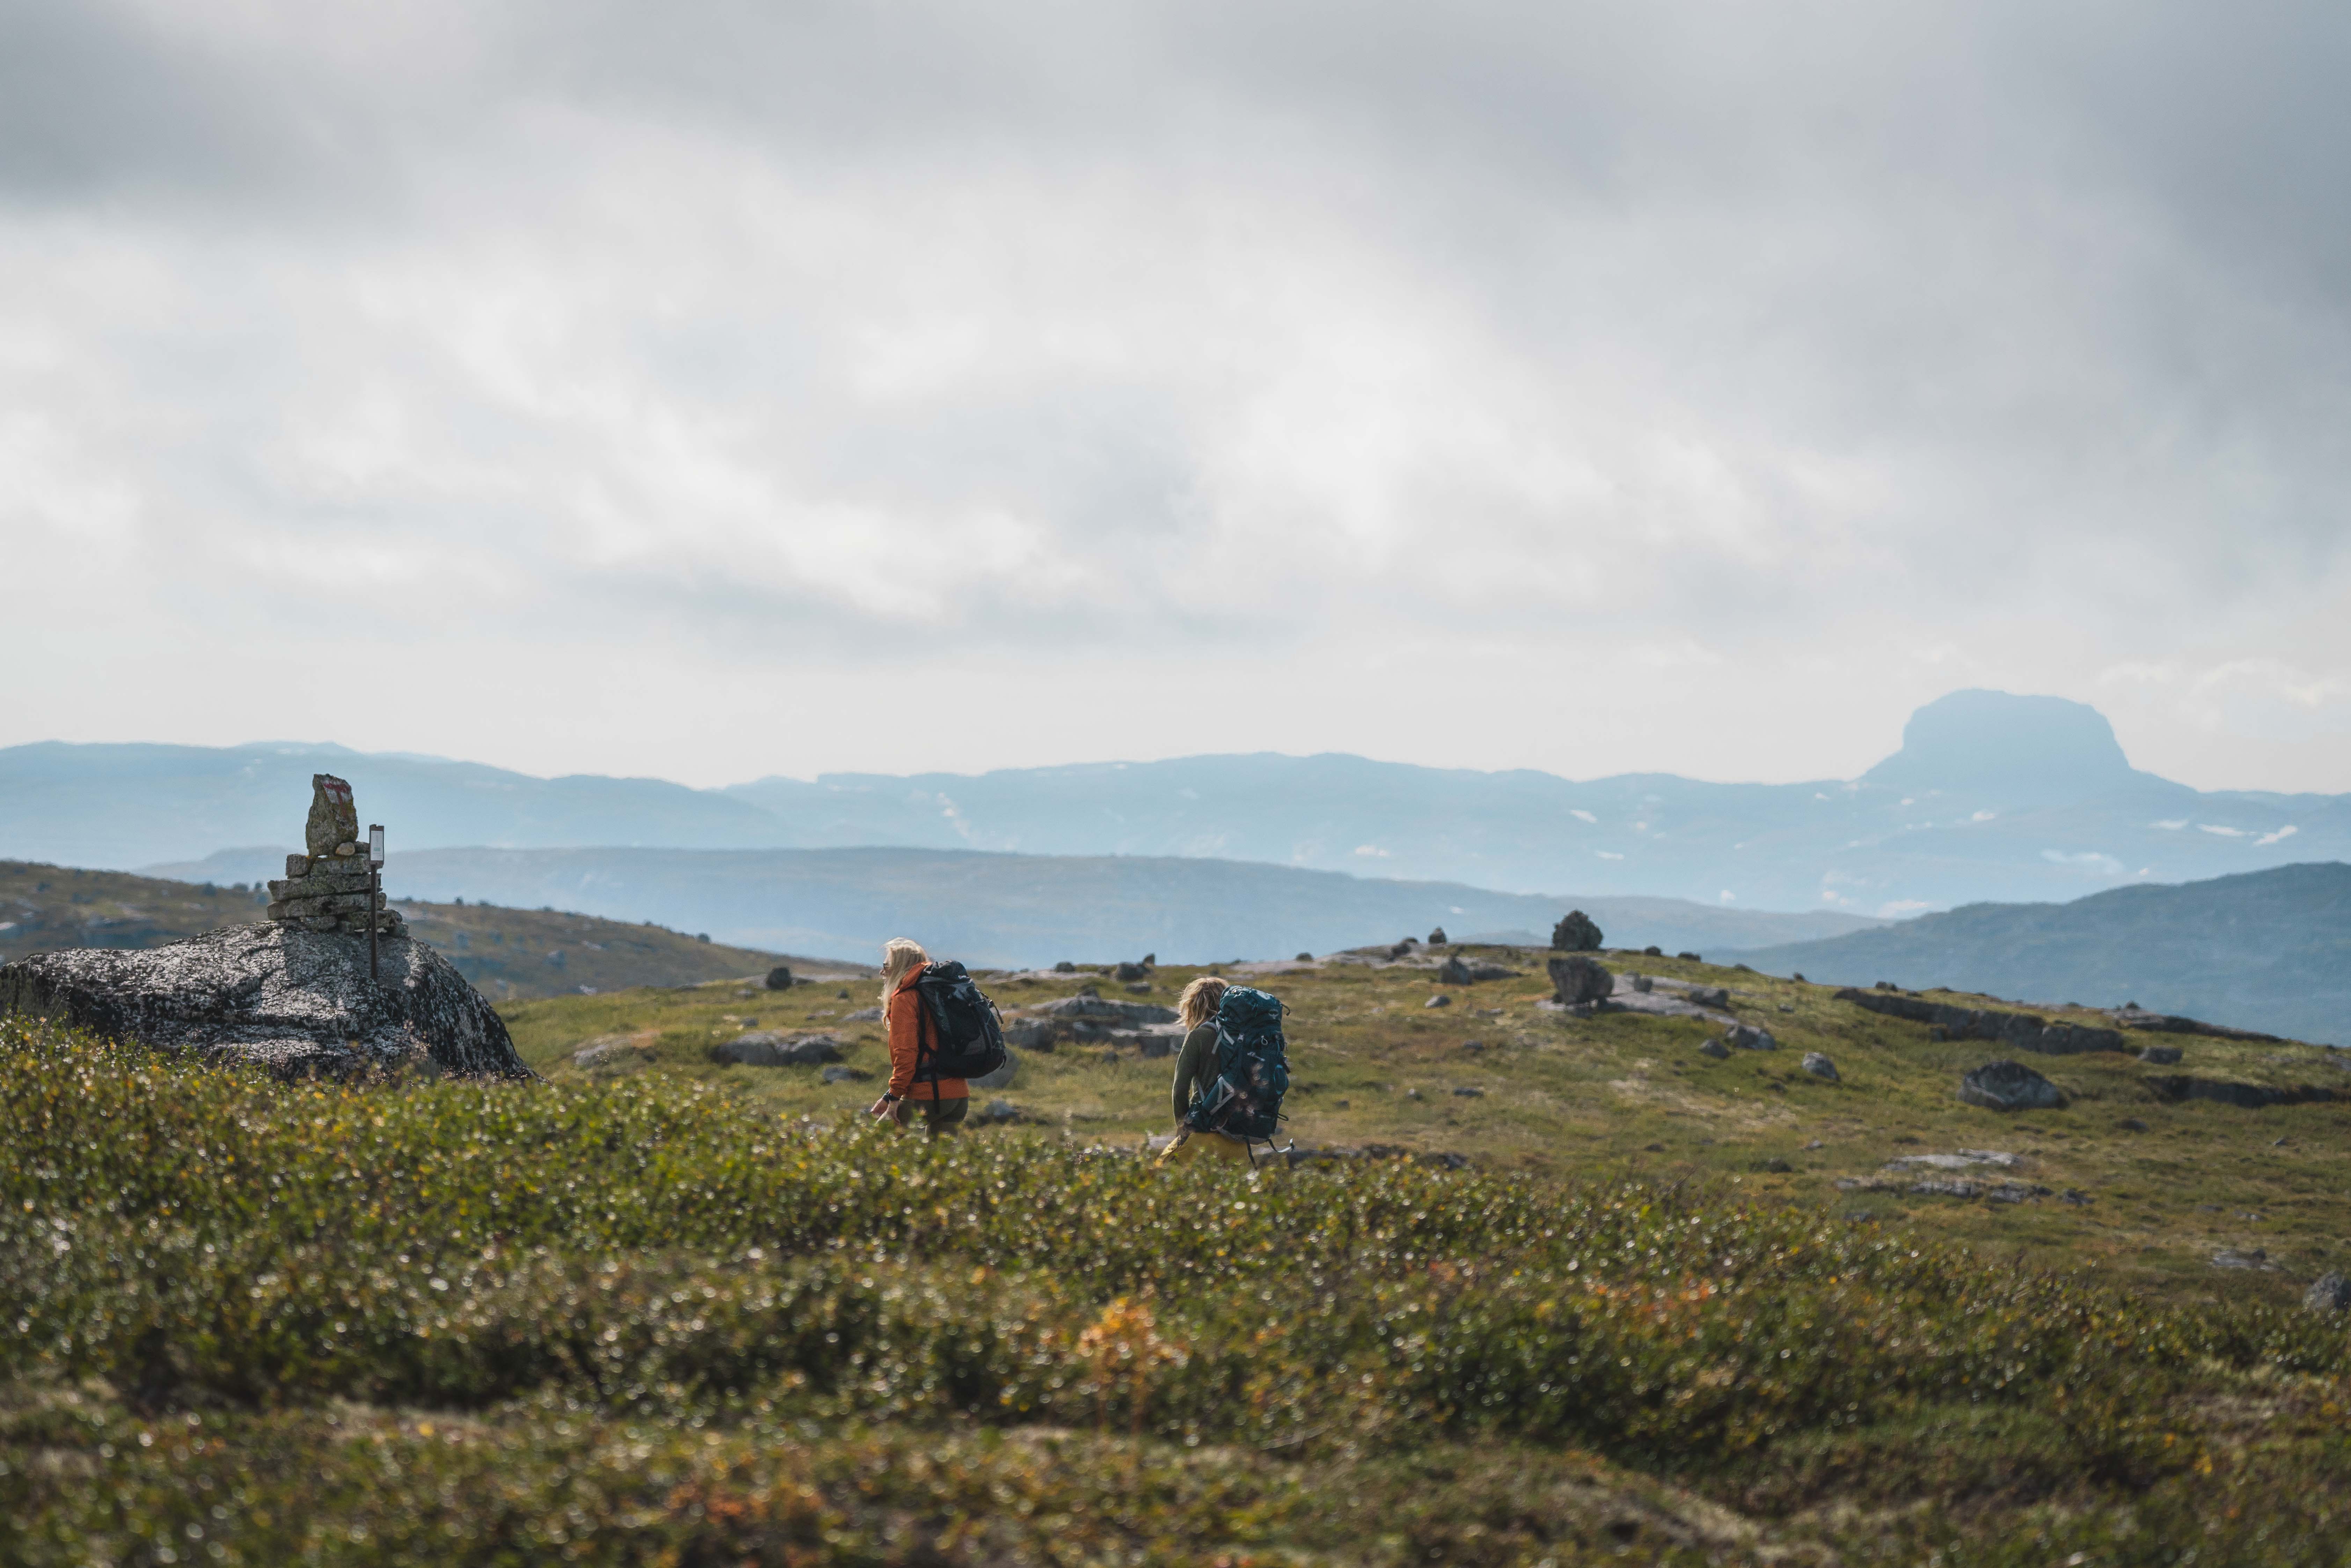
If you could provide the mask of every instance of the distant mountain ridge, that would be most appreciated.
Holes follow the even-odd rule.
[[[1976,904],[1841,936],[1723,956],[1780,976],[1800,972],[1813,982],[1867,986],[1882,978],[1910,988],[1943,987],[1993,995],[2113,1007],[2126,1003],[2322,1043],[2351,1043],[2351,864],[2310,862],[2179,885],[2121,887],[2062,904]]]
[[[288,744],[233,747],[34,745],[0,749],[0,854],[113,868],[188,862],[225,847],[280,841],[319,768],[353,778],[364,812],[402,847],[929,848],[1059,855],[1212,858],[1573,897],[1646,894],[1750,908],[1827,909],[1888,916],[1973,901],[2063,900],[2129,881],[2185,882],[2298,861],[2351,857],[2351,797],[2195,790],[2133,768],[2096,710],[2056,698],[1959,691],[1917,710],[1895,753],[1856,779],[1777,785],[1700,782],[1663,774],[1579,781],[1537,771],[1478,772],[1378,762],[1353,756],[1212,756],[956,775],[833,775],[697,789],[653,779],[535,778],[474,764]]]
[[[1336,873],[1191,857],[1073,857],[892,848],[723,852],[656,849],[500,850],[474,848],[398,852],[388,859],[385,885],[400,897],[555,908],[625,920],[650,919],[742,946],[868,959],[888,937],[912,935],[937,951],[990,967],[1155,955],[1168,963],[1275,957],[1426,935],[1441,924],[1452,936],[1550,927],[1571,905],[1564,898],[1496,893],[1458,884],[1361,879]],[[1835,934],[1875,923],[1838,912],[1768,913],[1642,897],[1604,897],[1582,901],[1614,944],[1703,951]],[[242,882],[279,852],[240,851],[157,870],[188,882]]]

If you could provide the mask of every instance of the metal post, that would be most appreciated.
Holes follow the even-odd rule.
[[[371,984],[380,986],[378,938],[381,866],[382,862],[383,831],[381,824],[371,824],[369,831],[368,856],[371,873],[366,914],[369,939]]]

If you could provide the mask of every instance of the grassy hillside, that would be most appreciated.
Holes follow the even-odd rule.
[[[703,942],[694,935],[553,911],[402,901],[400,906],[418,937],[437,947],[494,1002],[650,986],[694,985],[716,979],[763,975],[779,962],[803,972],[862,972],[857,967]],[[147,948],[227,925],[261,919],[268,896],[259,886],[219,886],[18,862],[0,862],[0,961],[67,947]]]
[[[1710,1060],[1697,1048],[1722,1030],[1702,1021],[1620,1013],[1584,1019],[1546,1009],[1541,952],[1474,949],[1523,976],[1447,990],[1426,969],[1345,962],[1249,968],[1291,1007],[1291,1131],[1301,1143],[1459,1153],[1485,1165],[1583,1182],[1635,1179],[1727,1184],[1754,1198],[1883,1219],[2043,1267],[2093,1265],[2140,1290],[2196,1301],[2284,1297],[2326,1268],[2351,1269],[2340,1195],[2351,1182],[2351,1102],[2245,1109],[2208,1101],[2160,1102],[2149,1078],[2171,1073],[2262,1084],[2351,1088],[2333,1051],[2173,1035],[2129,1037],[2182,1050],[2180,1064],[2156,1068],[2116,1053],[2025,1059],[2074,1097],[2067,1108],[2009,1118],[1958,1101],[1958,1075],[2004,1052],[1981,1041],[1935,1041],[1928,1030],[1835,1000],[1832,989],[1706,964],[1613,955],[1618,970],[1729,988],[1735,1015],[1770,1030],[1782,1048]],[[753,1107],[833,1123],[849,1121],[876,1092],[872,1080],[825,1083],[815,1068],[719,1067],[708,1048],[747,1028],[835,1033],[854,1070],[887,1070],[878,1024],[844,1019],[875,1001],[869,985],[745,997],[733,988],[553,998],[503,1009],[524,1058],[559,1084],[658,1075],[709,1084]],[[1016,1083],[995,1094],[1058,1144],[1130,1145],[1169,1127],[1169,1061],[1141,1060],[1133,1046],[1064,1044],[1051,1053],[1022,1052]],[[1893,1157],[1965,1149],[2016,1155],[2016,1168],[1918,1174],[2017,1180],[2047,1195],[2011,1204],[1869,1189]],[[1114,998],[1171,1002],[1196,968],[1165,967],[1141,996],[1098,975],[989,977],[984,983],[1008,1009],[1071,994],[1084,983]],[[2277,1271],[2215,1270],[2215,1253],[2259,1249]],[[1841,1077],[1829,1083],[1802,1070],[1806,1051],[1828,1054]],[[590,1041],[621,1045],[590,1068],[574,1066],[571,1054]]]
[[[1837,937],[1740,953],[1737,956],[1770,972],[1864,986],[1883,978],[1908,987],[1948,985],[2009,997],[2069,998],[2107,1007],[2133,1000],[2148,1009],[2312,1040],[2351,1043],[2351,865],[2328,862],[2296,865],[2179,885],[2135,885],[2061,904],[1979,904]]]
[[[2307,1564],[2337,1561],[2351,1506],[2340,1416],[2351,1404],[2351,1360],[2340,1325],[2244,1290],[2166,1301],[2105,1270],[2042,1273],[2008,1246],[1962,1251],[1919,1226],[1777,1200],[1769,1178],[1679,1167],[1572,1179],[1381,1161],[1280,1172],[1165,1171],[1029,1129],[944,1139],[809,1124],[769,1096],[655,1071],[606,1084],[287,1086],[22,1031],[0,1026],[0,1560],[13,1563],[1226,1564],[1901,1563]],[[1680,1037],[1656,1036],[1650,1092],[1563,1067],[1622,1052],[1607,1029],[1528,1024],[1522,1076],[1594,1105],[1723,1107],[1713,1127],[1823,1113],[1757,1081],[1664,1087]],[[1301,1035],[1313,1076],[1443,1060],[1448,1030],[1342,1030],[1343,1004],[1410,1000],[1395,976],[1329,976]],[[1854,1041],[1853,1117],[1899,1124],[1901,1040]],[[532,1003],[545,1049],[555,1014],[611,1002]]]

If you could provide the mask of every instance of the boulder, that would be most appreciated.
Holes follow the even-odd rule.
[[[1678,960],[1695,963],[1703,962],[1700,955],[1695,952],[1685,951],[1676,954]]]
[[[1604,945],[1603,934],[1597,925],[1581,910],[1572,910],[1556,924],[1552,936],[1551,946],[1553,949],[1571,952],[1598,951]]]
[[[1311,962],[1314,955],[1307,951],[1301,951],[1297,954],[1294,962]]]
[[[2340,1313],[2351,1308],[2351,1281],[2343,1273],[2330,1270],[2317,1278],[2304,1291],[2302,1298],[2303,1305],[2309,1310],[2329,1313]]]
[[[1728,989],[1721,987],[1690,986],[1684,994],[1693,1006],[1727,1011],[1730,1005]]]
[[[1651,994],[1654,990],[1654,979],[1647,975],[1636,974],[1631,977],[1632,988],[1637,993]]]
[[[1560,1003],[1572,1007],[1604,1001],[1615,989],[1614,974],[1594,960],[1576,955],[1548,959],[1547,969]]]
[[[584,1069],[651,1059],[652,1051],[630,1035],[610,1035],[589,1040],[572,1052],[573,1065]]]
[[[1802,1061],[1802,1070],[1809,1074],[1831,1082],[1840,1082],[1840,1076],[1831,1058],[1823,1053],[1815,1051],[1806,1053]]]
[[[454,967],[427,945],[399,935],[378,938],[379,980],[371,980],[367,937],[273,922],[224,927],[182,941],[142,950],[79,949],[37,954],[0,967],[0,1012],[43,1017],[100,1035],[223,1063],[247,1062],[287,1077],[430,1065],[444,1072],[518,1078],[530,1077],[498,1015]]]
[[[767,988],[776,990],[789,990],[794,985],[794,977],[789,967],[778,966],[770,969],[766,977],[765,984]]]
[[[839,1041],[826,1035],[788,1037],[773,1031],[751,1031],[711,1048],[711,1060],[725,1064],[767,1067],[814,1065],[841,1061],[843,1053]]]
[[[881,1022],[884,1016],[882,1007],[875,1006],[852,1011],[842,1016],[841,1021],[845,1023]]]
[[[1114,979],[1123,982],[1144,981],[1149,979],[1150,970],[1144,964],[1122,961],[1115,966]]]
[[[1056,963],[1053,967],[1053,973],[1077,973],[1077,967],[1072,961],[1063,960]]]
[[[2183,1052],[2179,1047],[2148,1046],[2138,1051],[2137,1061],[2152,1065],[2175,1065],[2182,1061]]]
[[[2258,1110],[2273,1106],[2331,1102],[2341,1097],[2332,1088],[2317,1085],[2267,1086],[2223,1080],[2202,1079],[2186,1075],[2148,1075],[2143,1082],[2157,1099],[2169,1103],[2196,1099]]]
[[[1701,1054],[1716,1060],[1726,1060],[1730,1054],[1729,1049],[1719,1038],[1709,1038],[1698,1048]]]
[[[1424,1005],[1425,1009],[1438,1009],[1450,1007],[1452,999],[1449,995],[1438,994],[1431,997]]]
[[[1437,983],[1447,985],[1468,985],[1473,983],[1473,976],[1469,967],[1458,954],[1448,957],[1445,964],[1440,967],[1436,977]]]
[[[1054,1020],[1048,1019],[1007,1019],[1002,1021],[1001,1030],[1007,1046],[1051,1053],[1058,1042],[1060,1031]]]
[[[844,1065],[831,1065],[823,1068],[820,1074],[822,1082],[828,1083],[868,1081],[873,1076],[870,1071]]]
[[[1769,1031],[1754,1026],[1740,1023],[1733,1026],[1727,1033],[1727,1042],[1737,1049],[1770,1051],[1779,1050],[1777,1040]]]
[[[2014,1061],[2002,1061],[1987,1063],[1962,1075],[1958,1095],[1964,1103],[1996,1111],[2053,1109],[2064,1104],[2064,1097],[2053,1083],[2034,1071]]]
[[[1427,944],[1431,946],[1445,945],[1449,940],[1443,927],[1439,925],[1431,930],[1426,939]]]
[[[1119,1001],[1084,994],[1044,1003],[1024,1010],[1032,1017],[1057,1019],[1087,1019],[1131,1028],[1153,1024],[1168,1024],[1179,1021],[1179,1015],[1174,1009],[1152,1004]]]

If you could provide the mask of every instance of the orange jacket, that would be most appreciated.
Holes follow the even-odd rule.
[[[926,1078],[916,1078],[919,1045],[928,1039],[933,1026],[914,988],[921,976],[920,968],[910,971],[891,995],[885,1009],[889,1051],[892,1067],[887,1092],[897,1097],[928,1101],[968,1098],[968,1086],[965,1079],[942,1077],[935,1084]]]

